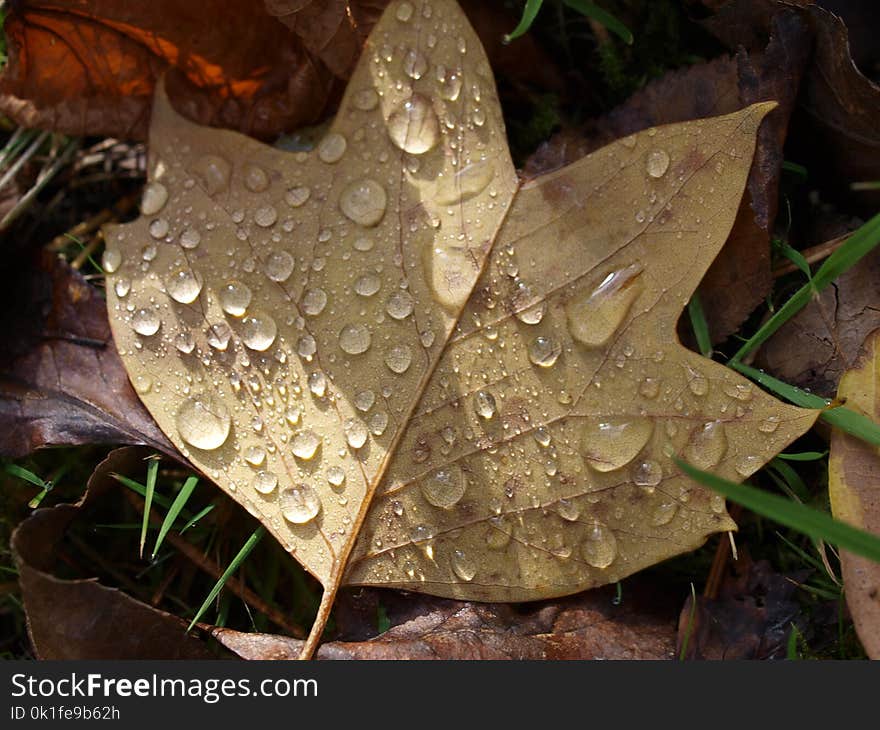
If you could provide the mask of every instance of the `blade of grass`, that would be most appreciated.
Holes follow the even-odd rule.
[[[215,584],[195,615],[188,627],[186,631],[190,631],[199,620],[225,585],[228,580],[248,556],[261,539],[265,533],[265,528],[260,525],[251,535],[234,558]]]
[[[198,477],[190,476],[184,483],[167,512],[162,524],[153,550],[151,555],[151,559],[155,559],[157,553],[166,535],[173,525],[192,493],[198,482]]]
[[[792,247],[786,242],[780,240],[774,242],[774,248],[782,255],[794,264],[805,275],[808,280],[812,280],[812,271],[809,263],[802,253]]]
[[[40,491],[28,502],[28,506],[32,509],[36,509],[49,492],[53,489],[54,485],[53,481],[43,479],[26,468],[11,463],[4,466],[4,470],[9,474],[40,488]]]
[[[679,656],[679,661],[684,661],[686,656],[695,618],[696,606],[696,601],[697,601],[694,584],[690,583],[691,595],[691,606],[688,619],[688,623],[686,627]]]
[[[808,452],[782,453],[778,454],[776,458],[782,459],[787,461],[804,462],[816,461],[825,458],[828,454],[827,450],[823,452],[818,452],[812,451]]]
[[[690,478],[764,517],[794,529],[814,539],[826,541],[876,562],[880,562],[880,537],[868,532],[851,526],[815,509],[779,496],[765,492],[748,485],[735,483],[696,468],[681,459],[674,457],[675,464]]]
[[[139,557],[142,558],[148,529],[150,512],[154,495],[159,463],[158,456],[149,457],[147,468],[147,475],[145,487],[145,500],[139,544]]]
[[[538,14],[543,4],[543,0],[527,0],[520,21],[514,30],[510,33],[504,36],[503,42],[507,43],[520,37],[528,31]]]
[[[708,326],[698,293],[694,293],[688,304],[688,311],[693,331],[699,348],[702,355],[709,358],[712,358],[712,345]]]
[[[130,478],[113,472],[111,476],[126,487],[145,498],[146,496],[146,487],[138,482]],[[171,500],[158,493],[154,493],[153,497],[153,501],[160,506],[166,509],[170,508],[172,503]]]
[[[783,461],[774,458],[768,465],[768,468],[776,472],[787,484],[794,494],[795,493],[801,501],[808,501],[810,496],[809,492],[803,480],[793,467]]]
[[[593,3],[586,0],[563,0],[564,4],[585,16],[590,18],[598,22],[610,31],[615,34],[628,45],[632,45],[634,41],[634,36],[627,26],[614,15]]]
[[[201,510],[186,523],[179,533],[182,534],[187,530],[196,524],[217,506],[214,504],[210,504]]]
[[[764,342],[786,322],[810,302],[815,294],[819,293],[841,274],[849,269],[880,243],[880,214],[877,214],[855,231],[848,239],[825,260],[812,279],[792,295],[740,348],[731,359],[731,363],[741,360]]]
[[[821,409],[820,418],[840,429],[876,446],[880,446],[880,426],[865,416],[844,406],[832,406],[830,401],[779,380],[757,369],[739,362],[728,362],[729,366],[750,378],[772,392],[801,407]]]

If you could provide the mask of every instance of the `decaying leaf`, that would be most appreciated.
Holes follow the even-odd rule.
[[[669,458],[675,452],[730,479],[746,477],[812,424],[816,413],[779,404],[736,374],[681,347],[674,334],[678,315],[730,231],[750,167],[758,126],[773,104],[759,104],[726,116],[651,129],[621,140],[557,172],[519,186],[509,158],[492,76],[480,44],[453,0],[392,3],[368,41],[334,123],[312,153],[285,154],[231,132],[203,129],[180,118],[160,92],[153,111],[150,174],[139,221],[107,231],[108,308],[116,344],[146,406],[183,454],[250,511],[325,587],[320,617],[303,653],[309,655],[340,583],[392,586],[462,599],[513,601],[564,595],[621,578],[647,565],[698,546],[712,532],[734,528],[722,502],[680,475]]]
[[[12,277],[2,296],[4,314],[0,321],[6,336],[0,355],[0,426],[0,454],[19,458],[39,446],[77,445],[87,443],[119,443],[146,444],[172,455],[177,452],[140,403],[112,342],[104,302],[92,286],[58,257],[47,253],[38,264],[30,267],[26,276]]]
[[[832,434],[829,468],[829,492],[833,514],[839,519],[876,534],[880,534],[880,454],[877,447],[835,429]],[[868,656],[874,659],[880,658],[880,565],[872,560],[841,550],[841,561],[846,598],[860,639]],[[861,412],[876,421],[880,416],[880,329],[867,336],[859,363],[841,377],[838,398],[846,400],[847,406]]]

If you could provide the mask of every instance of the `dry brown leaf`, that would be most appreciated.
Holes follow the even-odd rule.
[[[832,433],[829,467],[829,492],[833,514],[836,518],[875,534],[880,534],[880,449],[857,438],[835,429]],[[858,634],[868,656],[874,659],[880,658],[880,564],[867,558],[841,550],[841,561],[846,599]],[[880,419],[880,329],[867,336],[860,361],[841,378],[837,397],[846,401],[848,407],[857,410],[876,422]]]
[[[148,184],[139,221],[107,231],[108,309],[116,344],[147,408],[185,456],[247,508],[325,587],[320,617],[303,653],[311,653],[340,583],[392,586],[463,599],[514,601],[564,595],[621,578],[659,560],[698,547],[711,532],[734,528],[722,502],[680,475],[669,457],[675,452],[730,479],[749,475],[812,424],[816,413],[782,405],[738,375],[683,348],[674,337],[677,317],[730,231],[749,169],[758,126],[773,104],[760,104],[727,116],[647,130],[609,146],[558,172],[520,186],[510,162],[492,76],[478,40],[453,0],[392,4],[371,36],[331,128],[312,153],[285,154],[231,132],[207,130],[180,119],[160,93],[154,109]]]

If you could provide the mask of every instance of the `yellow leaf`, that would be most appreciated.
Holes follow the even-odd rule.
[[[856,527],[880,534],[880,448],[835,429],[832,434],[829,462],[829,492],[832,510],[835,517]],[[846,599],[860,639],[868,656],[874,659],[880,658],[880,564],[847,551],[841,551],[841,563]],[[876,421],[880,420],[880,329],[868,335],[859,360],[853,368],[845,372],[838,387],[838,399]]]
[[[152,119],[149,176],[138,221],[106,231],[107,300],[115,341],[140,396],[163,430],[188,459],[253,514],[326,588],[305,656],[313,651],[337,589],[343,582],[395,586],[476,600],[520,600],[566,594],[609,581],[701,544],[712,531],[734,529],[721,501],[679,475],[669,456],[674,453],[731,479],[749,475],[811,425],[816,413],[780,404],[736,374],[681,347],[674,332],[678,315],[731,229],[751,161],[758,125],[773,104],[755,105],[736,114],[654,129],[626,138],[555,173],[521,186],[511,165],[492,74],[476,37],[454,0],[392,3],[370,37],[333,125],[312,152],[284,153],[234,133],[199,127],[180,118],[158,92]]]

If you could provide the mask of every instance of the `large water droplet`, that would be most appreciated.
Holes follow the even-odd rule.
[[[709,381],[702,373],[692,368],[688,367],[687,368],[688,387],[693,394],[701,397],[706,395],[709,390]]]
[[[340,487],[345,482],[346,476],[345,470],[341,467],[337,466],[330,466],[327,471],[327,479],[330,484],[335,487]]]
[[[154,307],[145,307],[135,311],[132,317],[131,326],[136,333],[143,336],[150,336],[154,335],[159,331],[161,324],[161,320],[158,313]]]
[[[432,527],[426,524],[417,524],[410,529],[409,536],[412,542],[418,544],[426,542],[432,539],[434,535],[434,531]]]
[[[255,467],[259,467],[265,462],[266,456],[266,449],[257,443],[246,448],[243,453],[243,457],[248,464]]]
[[[333,132],[327,135],[319,142],[317,149],[317,153],[320,160],[326,163],[331,164],[338,162],[345,153],[347,146],[347,139],[341,134]]]
[[[195,341],[192,333],[188,330],[183,330],[177,334],[174,341],[175,347],[178,351],[184,354],[188,354],[192,353],[195,347]]]
[[[648,459],[636,463],[632,468],[631,475],[633,483],[639,486],[651,491],[662,481],[663,475],[663,471],[661,465],[656,461]]]
[[[678,502],[674,500],[664,500],[657,505],[654,509],[651,516],[651,524],[658,527],[670,523],[674,517],[678,509]]]
[[[528,353],[529,358],[532,363],[541,367],[551,367],[556,363],[562,350],[561,344],[551,337],[539,336],[533,340],[529,346]]]
[[[198,159],[193,167],[193,171],[199,179],[208,196],[212,196],[226,189],[229,181],[231,169],[230,163],[225,159],[216,155],[205,155]]]
[[[609,274],[595,290],[583,296],[575,296],[565,307],[569,329],[574,339],[589,347],[598,347],[604,345],[621,325],[632,305],[642,291],[640,276],[642,269],[640,264],[634,264]]]
[[[102,267],[105,272],[111,274],[117,271],[122,262],[121,252],[117,249],[106,249],[102,256]]]
[[[417,49],[411,49],[404,55],[403,67],[404,73],[411,78],[418,81],[428,69],[428,64],[424,55]]]
[[[367,441],[369,434],[367,427],[360,419],[354,418],[349,418],[344,422],[343,427],[347,442],[350,447],[354,449],[359,449],[363,447]]]
[[[413,6],[405,0],[399,4],[396,13],[396,18],[402,22],[408,22],[411,18],[413,14]]]
[[[228,324],[222,322],[210,326],[206,336],[209,346],[219,351],[225,351],[227,348],[232,335],[232,332]]]
[[[419,94],[414,94],[401,107],[392,113],[387,122],[389,135],[393,143],[399,148],[411,154],[424,154],[433,148],[438,143],[440,136],[440,127],[438,118],[432,107],[430,100]]]
[[[535,325],[541,322],[546,312],[547,306],[546,302],[541,301],[523,310],[516,312],[516,318],[522,323],[530,325]]]
[[[311,430],[306,429],[297,433],[292,440],[291,445],[292,454],[300,459],[309,460],[314,457],[321,443],[320,437]]]
[[[266,276],[271,280],[277,282],[283,282],[287,280],[293,272],[295,265],[294,257],[286,251],[275,251],[269,254],[265,262],[264,269]]]
[[[360,391],[355,395],[354,402],[356,408],[363,412],[369,411],[375,403],[375,393],[371,390],[363,390],[365,391]]]
[[[285,196],[285,201],[290,207],[295,208],[300,207],[307,202],[311,194],[310,188],[303,186],[296,186],[286,191]]]
[[[181,437],[187,444],[202,450],[214,450],[223,445],[227,439],[231,428],[231,421],[230,412],[221,400],[209,394],[203,394],[185,400],[178,409],[175,420],[178,431]]]
[[[222,310],[233,317],[240,317],[244,315],[252,299],[252,293],[249,287],[245,284],[237,280],[233,280],[226,283],[218,292],[218,297]]]
[[[266,471],[259,471],[254,477],[252,481],[252,485],[255,490],[262,494],[269,494],[273,492],[277,486],[278,482],[278,478],[274,473]]]
[[[302,310],[304,314],[311,316],[317,316],[323,311],[327,303],[327,294],[323,289],[315,288],[305,292],[302,303]]]
[[[341,330],[339,336],[339,345],[342,350],[348,354],[353,355],[364,353],[369,349],[371,341],[371,334],[369,329],[365,325],[359,324],[347,324]]]
[[[339,206],[344,215],[354,222],[365,227],[371,227],[377,225],[382,219],[385,213],[387,205],[387,195],[384,187],[374,179],[364,178],[350,183],[343,189],[339,201]]]
[[[179,242],[182,248],[190,250],[197,248],[201,241],[201,235],[199,231],[193,228],[186,228],[180,233]]]
[[[244,317],[241,323],[241,339],[249,349],[257,351],[265,351],[274,343],[277,333],[277,326],[275,321],[267,312],[256,311]]]
[[[315,371],[310,373],[307,379],[308,388],[313,395],[318,398],[322,398],[326,395],[327,380],[323,372],[319,371]]]
[[[156,239],[163,239],[168,235],[170,227],[168,221],[164,218],[157,218],[150,222],[148,229],[151,236]],[[144,260],[149,261],[154,260],[156,253],[155,247],[145,247],[143,256]]]
[[[661,149],[654,149],[649,152],[646,159],[646,170],[649,176],[653,178],[661,178],[668,170],[670,162],[670,158],[667,152]]]
[[[171,274],[169,278],[166,282],[166,290],[169,296],[175,301],[182,304],[190,304],[197,299],[202,289],[202,281],[200,276],[188,269],[179,269]]]
[[[495,550],[505,549],[512,539],[512,528],[507,519],[503,516],[496,516],[489,519],[489,526],[485,534],[486,543],[489,548]]]
[[[412,352],[410,347],[404,344],[400,344],[393,347],[385,354],[385,364],[391,371],[397,374],[404,374],[409,368],[412,361]]]
[[[452,205],[469,200],[483,192],[494,178],[495,174],[495,169],[492,161],[487,159],[471,163],[460,169],[456,174],[443,178],[438,186],[435,200],[442,205]]]
[[[653,433],[654,421],[646,418],[626,418],[613,417],[609,418],[585,418],[581,441],[581,450],[588,464],[597,471],[606,472],[618,469],[631,462],[647,443]]]
[[[426,500],[433,506],[444,509],[450,509],[460,501],[466,490],[466,481],[461,468],[454,464],[434,471],[420,482],[420,489]]]
[[[352,100],[355,107],[363,111],[369,111],[376,108],[378,104],[379,97],[376,91],[371,88],[367,88],[354,93]]]
[[[268,189],[270,183],[269,176],[263,168],[257,165],[248,163],[244,166],[244,183],[246,188],[251,191],[257,193],[262,192]]]
[[[453,571],[457,577],[464,581],[469,582],[476,576],[477,570],[477,563],[466,553],[463,550],[457,549],[453,551],[451,562]]]
[[[723,424],[719,421],[713,421],[704,424],[693,433],[685,450],[685,457],[688,462],[700,469],[709,469],[717,465],[721,460],[726,452],[728,443]]]
[[[161,182],[150,182],[144,188],[141,201],[141,211],[143,215],[149,216],[157,214],[165,205],[168,199],[168,190]]]
[[[475,393],[474,400],[474,406],[476,414],[484,419],[489,419],[493,418],[497,411],[496,401],[493,395],[488,390],[480,390]]]
[[[379,276],[373,273],[368,273],[358,278],[355,284],[355,292],[359,295],[365,297],[369,297],[377,293],[381,287],[381,280]]]
[[[414,307],[414,301],[412,296],[406,291],[399,290],[392,294],[386,305],[386,311],[393,319],[400,320],[407,318],[413,311]]]
[[[571,500],[562,498],[557,502],[557,512],[564,520],[574,522],[580,517],[580,509],[577,503]]]
[[[283,517],[288,521],[295,524],[306,524],[317,516],[321,508],[321,501],[317,492],[310,486],[306,484],[300,484],[296,487],[285,489],[279,494],[279,500]]]
[[[590,565],[596,568],[603,569],[611,565],[617,555],[617,541],[612,530],[600,522],[596,521],[591,526],[581,546],[581,553],[585,561]]]
[[[254,222],[259,226],[265,228],[271,227],[277,220],[277,211],[274,206],[268,205],[257,208],[254,214]]]

